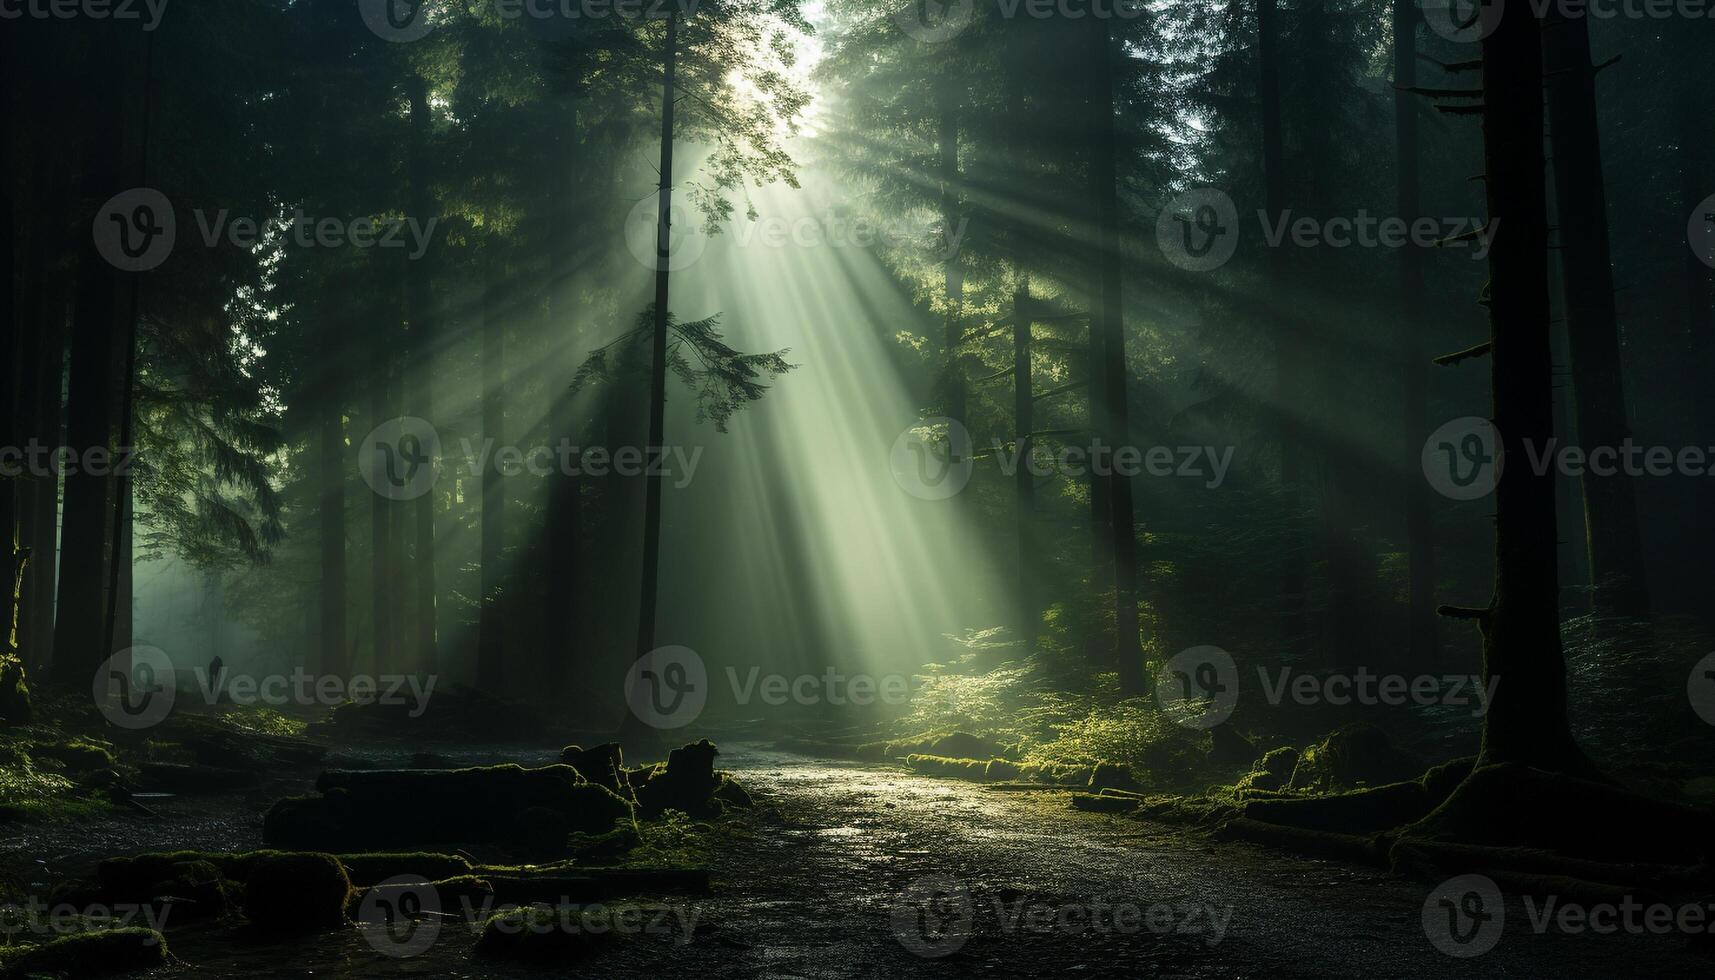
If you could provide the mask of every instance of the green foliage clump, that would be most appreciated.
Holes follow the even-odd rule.
[[[63,774],[38,768],[32,756],[33,742],[15,734],[0,736],[0,819],[21,819],[59,822],[85,818],[106,811],[110,805],[104,800],[91,798],[82,793],[74,781]]]

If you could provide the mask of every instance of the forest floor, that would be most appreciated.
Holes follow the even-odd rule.
[[[1200,831],[1069,810],[1064,792],[1014,792],[911,774],[889,767],[818,760],[747,745],[727,744],[718,763],[749,787],[759,806],[741,815],[712,856],[714,895],[667,899],[662,933],[628,939],[576,967],[580,977],[834,978],[917,976],[1338,977],[1709,976],[1712,961],[1676,936],[1539,932],[1522,903],[1509,901],[1500,942],[1479,957],[1457,960],[1438,950],[1426,933],[1424,908],[1432,883],[1390,877],[1372,869],[1287,856],[1248,844],[1211,842]],[[235,939],[231,931],[195,926],[172,930],[169,947],[182,966],[163,975],[249,977],[542,976],[546,973],[471,957],[475,936],[458,908],[447,908],[435,942],[423,953],[406,957],[371,925],[284,942]],[[46,887],[113,854],[181,848],[240,850],[261,846],[260,817],[270,798],[306,790],[314,770],[284,776],[258,793],[158,800],[158,822],[120,813],[91,825],[16,827],[0,855],[7,869],[27,868]],[[549,761],[552,753],[488,751],[459,756],[458,762],[508,759],[529,764]],[[925,908],[918,900],[927,875],[942,897]]]

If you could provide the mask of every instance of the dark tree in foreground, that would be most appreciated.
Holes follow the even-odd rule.
[[[1593,769],[1570,735],[1565,662],[1560,632],[1554,472],[1529,466],[1529,447],[1547,447],[1554,435],[1545,167],[1543,135],[1541,22],[1527,5],[1508,9],[1483,43],[1481,100],[1488,223],[1493,235],[1488,292],[1493,423],[1498,432],[1501,470],[1495,493],[1495,577],[1493,598],[1484,609],[1445,609],[1449,614],[1477,620],[1483,635],[1483,680],[1496,684],[1489,712],[1484,716],[1479,764],[1518,763],[1553,772],[1588,773]]]

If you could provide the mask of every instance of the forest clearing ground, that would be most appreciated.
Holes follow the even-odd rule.
[[[1454,960],[1432,946],[1421,925],[1424,900],[1433,883],[1394,878],[1372,869],[1287,856],[1249,844],[1210,842],[1194,830],[1070,810],[1064,792],[1002,792],[880,766],[826,761],[728,742],[719,763],[739,776],[761,805],[739,819],[740,830],[713,859],[715,895],[668,900],[697,919],[691,938],[628,940],[576,968],[580,976],[829,978],[915,976],[1025,977],[1071,972],[1084,976],[1252,977],[1583,976],[1708,976],[1710,961],[1687,950],[1683,937],[1535,934],[1522,904],[1509,902],[1504,936],[1493,950],[1474,959]],[[209,927],[174,930],[169,944],[187,968],[168,973],[204,976],[539,976],[545,974],[471,958],[474,935],[450,919],[433,948],[405,959],[382,955],[360,927],[283,943],[245,940]],[[238,849],[260,845],[259,795],[163,801],[161,823],[118,814],[108,826],[44,831],[8,850],[8,865],[45,857],[52,874],[119,852],[209,846]],[[916,905],[900,894],[924,875],[948,876],[970,892],[971,931],[961,947],[940,959],[917,955]],[[1119,907],[1155,913],[1167,932],[1109,928]],[[504,756],[531,764],[548,759],[514,752]],[[267,794],[302,791],[283,782]],[[1061,910],[1072,910],[1071,926],[1059,925]]]

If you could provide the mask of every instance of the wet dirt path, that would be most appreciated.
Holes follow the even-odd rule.
[[[1491,951],[1472,959],[1453,959],[1433,946],[1422,923],[1428,883],[1395,879],[1369,869],[1290,857],[1245,844],[1215,844],[1178,828],[1068,810],[1063,793],[1005,792],[873,766],[821,760],[730,744],[719,763],[738,774],[760,804],[741,821],[745,832],[714,861],[715,895],[663,900],[671,915],[660,934],[609,943],[607,951],[575,966],[578,977],[720,978],[1031,977],[1064,973],[1089,977],[1532,977],[1709,976],[1713,960],[1690,952],[1680,936],[1537,934],[1523,905],[1509,901],[1501,938]],[[172,951],[184,964],[169,975],[255,977],[541,976],[545,973],[472,958],[465,911],[449,901],[433,944],[413,956],[374,926],[286,942],[235,937],[224,930],[174,930]],[[85,828],[79,837],[44,836],[33,842],[65,867],[124,850],[260,845],[260,797],[163,806],[163,820],[149,825],[121,817],[112,828]],[[8,842],[9,864],[25,856]]]

